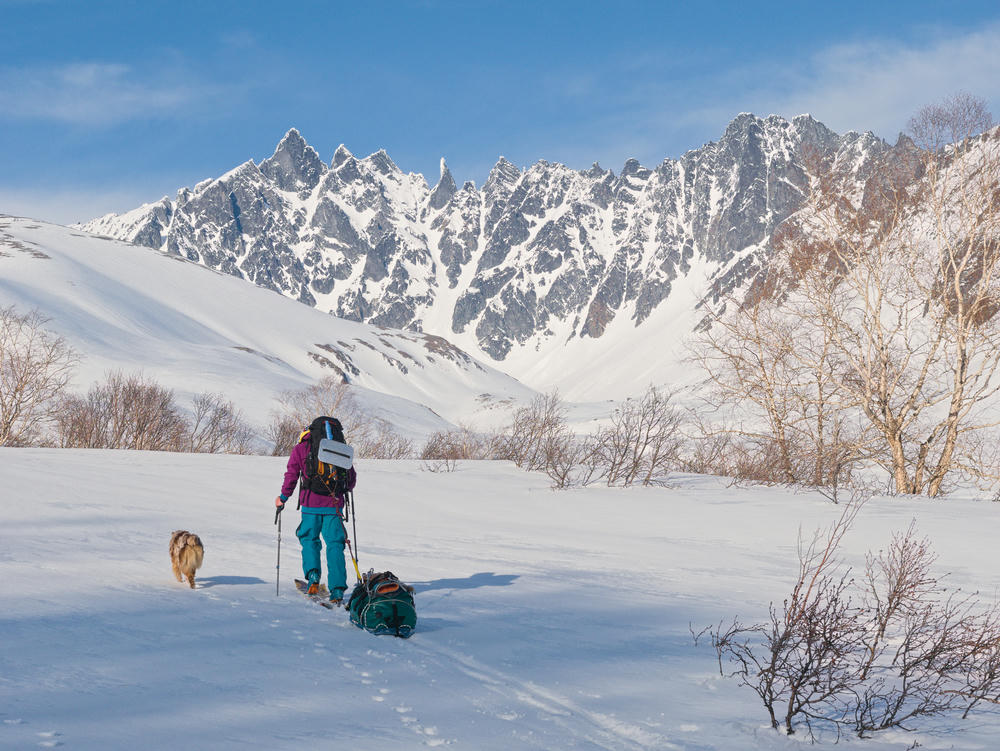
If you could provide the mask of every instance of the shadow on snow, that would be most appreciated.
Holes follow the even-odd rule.
[[[482,572],[463,578],[453,578],[439,579],[427,582],[416,582],[412,584],[416,593],[445,589],[471,589],[492,586],[509,586],[517,579],[519,575],[501,574],[496,574],[492,572]]]
[[[199,588],[206,588],[223,585],[240,585],[263,584],[268,582],[256,577],[244,576],[212,576],[214,577],[198,578],[196,579]]]

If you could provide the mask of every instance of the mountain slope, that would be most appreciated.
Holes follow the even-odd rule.
[[[363,402],[411,434],[420,435],[453,422],[470,419],[496,401],[530,399],[531,390],[438,337],[341,320],[235,278],[170,255],[52,225],[0,216],[0,303],[23,310],[37,309],[51,320],[49,325],[84,356],[76,385],[83,389],[110,369],[141,370],[184,396],[209,390],[223,392],[259,424],[266,423],[278,392],[301,388],[327,374],[346,379],[357,387]]]

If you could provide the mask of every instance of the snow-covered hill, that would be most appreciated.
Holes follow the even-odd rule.
[[[719,676],[712,648],[693,646],[688,624],[699,628],[739,614],[747,623],[766,618],[768,603],[786,596],[797,574],[796,537],[838,517],[841,509],[813,495],[778,489],[739,489],[709,478],[675,477],[675,488],[548,490],[546,478],[499,463],[469,463],[453,473],[422,473],[419,462],[360,462],[357,495],[357,542],[363,569],[390,569],[417,587],[418,630],[409,641],[371,636],[350,626],[345,613],[319,609],[292,591],[291,579],[299,573],[294,509],[284,512],[280,596],[275,595],[276,532],[271,504],[285,466],[282,458],[0,448],[0,478],[6,500],[0,534],[0,749],[40,748],[177,750],[346,748],[367,751],[445,746],[480,751],[725,751],[802,749],[805,737],[786,738],[772,731],[754,694]],[[878,548],[913,519],[940,556],[933,573],[952,572],[948,585],[992,595],[1000,586],[994,551],[1000,529],[997,504],[954,497],[945,502],[895,498],[869,501],[842,547],[850,563],[863,564],[865,551]],[[910,733],[886,732],[864,741],[845,736],[835,748],[895,751],[907,748],[990,751],[1000,736],[1000,716],[985,705],[967,720],[937,720]],[[171,577],[166,545],[171,531],[180,527],[200,534],[207,549],[198,589],[192,591]]]
[[[889,146],[869,133],[837,135],[805,114],[790,121],[773,115],[764,119],[743,113],[732,121],[721,139],[649,169],[630,159],[617,174],[596,165],[582,172],[543,160],[523,170],[501,157],[480,190],[470,183],[458,188],[442,159],[440,179],[432,189],[421,175],[403,173],[383,150],[359,160],[341,145],[327,166],[296,130],[289,131],[268,160],[246,162],[230,172],[123,215],[109,215],[83,225],[88,230],[156,248],[248,280],[341,317],[441,335],[469,351],[501,362],[505,371],[541,390],[557,385],[574,400],[632,396],[651,382],[666,383],[676,379],[679,341],[699,322],[698,302],[743,285],[767,262],[773,230],[802,205],[813,162],[831,159],[860,175]]]
[[[141,371],[184,396],[208,391],[223,393],[258,424],[267,423],[278,392],[299,389],[330,373],[354,384],[363,403],[410,435],[419,436],[462,420],[477,420],[499,402],[529,400],[534,392],[506,375],[472,357],[440,337],[341,320],[234,277],[170,255],[54,225],[0,215],[0,306],[15,305],[22,313],[35,308],[51,320],[47,326],[62,336],[84,357],[75,384],[82,391],[109,370]]]

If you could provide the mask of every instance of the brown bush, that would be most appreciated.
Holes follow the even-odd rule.
[[[707,628],[718,657],[720,671],[753,690],[762,701],[773,728],[792,734],[803,728],[812,738],[822,725],[863,737],[888,728],[911,729],[921,719],[952,713],[966,717],[980,702],[1000,702],[1000,616],[995,605],[984,605],[976,596],[950,592],[931,571],[936,560],[928,541],[917,537],[913,524],[905,533],[895,535],[884,552],[868,555],[863,578],[854,579],[837,554],[839,546],[862,504],[851,502],[826,534],[817,533],[807,545],[800,542],[798,579],[790,594],[779,606],[772,603],[767,623],[747,626],[734,619],[730,625]]]
[[[186,449],[190,427],[175,403],[172,391],[164,388],[141,373],[125,375],[120,371],[107,372],[103,383],[95,383],[85,396],[70,396],[62,402],[56,422],[58,443],[60,447],[181,451]]]
[[[222,453],[245,454],[253,453],[254,445],[254,430],[244,419],[242,413],[231,401],[227,401],[222,394],[202,393],[193,398],[194,409],[192,421],[189,426],[187,447],[188,451],[199,453]]]

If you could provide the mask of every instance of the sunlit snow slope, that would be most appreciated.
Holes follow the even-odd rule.
[[[362,569],[391,570],[416,587],[417,630],[409,640],[372,636],[351,626],[345,612],[320,609],[293,591],[291,579],[301,575],[294,508],[284,512],[280,594],[275,593],[276,532],[271,504],[284,470],[283,458],[8,448],[0,450],[0,471],[5,503],[0,542],[0,748],[24,750],[55,746],[77,750],[349,749],[356,751],[437,747],[491,751],[803,751],[806,732],[789,739],[769,729],[766,714],[753,692],[721,677],[710,645],[694,646],[690,631],[739,615],[745,623],[767,621],[768,603],[787,596],[799,571],[795,540],[838,517],[842,509],[813,494],[770,488],[735,488],[708,477],[676,476],[673,488],[548,490],[548,479],[501,462],[467,463],[451,474],[421,471],[421,462],[358,462],[356,541]],[[865,551],[878,549],[913,520],[939,555],[932,574],[952,572],[947,585],[991,597],[1000,585],[995,559],[999,504],[952,496],[948,501],[875,498],[865,507],[841,548],[848,563],[863,568]],[[862,740],[821,732],[820,740],[839,750],[995,750],[1000,724],[996,709],[983,704],[968,720],[942,719]],[[201,535],[207,554],[194,591],[172,579],[167,550],[170,532],[183,527]]]
[[[304,387],[325,374],[345,377],[358,388],[364,402],[408,433],[418,435],[463,420],[488,416],[491,406],[503,401],[528,399],[535,393],[510,377],[473,358],[441,338],[341,320],[240,279],[150,249],[101,238],[64,227],[0,215],[0,306],[15,305],[22,313],[35,308],[50,320],[48,327],[64,337],[84,357],[75,384],[82,390],[109,370],[141,371],[184,396],[208,391],[222,392],[259,425],[268,421],[277,392]]]

